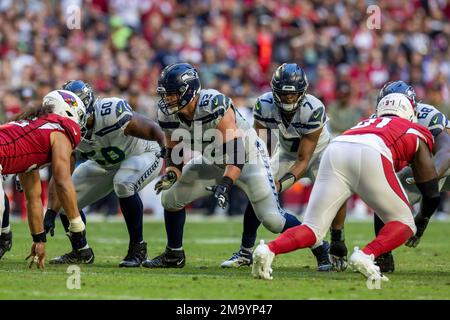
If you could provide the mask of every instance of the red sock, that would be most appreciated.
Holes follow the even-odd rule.
[[[268,244],[271,251],[277,255],[278,254],[290,252],[300,248],[311,247],[316,243],[316,237],[314,233],[310,228],[305,225],[300,225],[288,229],[283,233],[276,239]]]
[[[380,231],[377,237],[364,248],[362,250],[366,255],[374,254],[375,258],[376,258],[382,254],[391,251],[396,248],[405,243],[413,234],[413,233],[409,226],[398,221],[393,221],[384,225],[384,226]]]

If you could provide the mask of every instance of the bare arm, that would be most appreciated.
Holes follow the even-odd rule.
[[[58,198],[68,218],[73,219],[79,216],[75,187],[72,181],[71,172],[72,147],[69,141],[65,135],[58,132],[51,133],[52,155],[52,170],[55,190]]]
[[[61,209],[61,202],[60,202],[56,191],[55,184],[53,176],[51,177],[48,187],[48,208],[58,213]],[[76,159],[75,153],[73,152],[71,156],[71,173],[73,173],[75,167]]]
[[[125,135],[129,135],[135,137],[147,140],[152,140],[157,141],[160,146],[164,146],[165,142],[165,136],[161,129],[155,122],[148,118],[138,113],[133,112],[133,118],[128,124],[124,131]]]
[[[310,160],[313,154],[322,131],[322,128],[318,130],[303,136],[300,141],[298,150],[297,154],[297,158],[295,162],[291,167],[289,171],[295,175],[296,179],[299,179],[304,173],[308,166]]]
[[[33,171],[19,174],[19,179],[25,194],[29,228],[32,235],[33,234],[38,234],[44,232],[43,223],[43,207],[41,197],[41,183],[38,169]]]
[[[413,174],[417,184],[429,181],[433,179],[437,178],[437,173],[432,161],[431,154],[426,144],[421,140],[419,140],[419,146],[412,163]]]
[[[242,137],[240,130],[236,127],[236,119],[234,111],[231,107],[225,113],[223,117],[218,124],[217,127],[223,138],[223,143],[226,143],[237,138]],[[241,169],[233,165],[227,165],[225,168],[224,176],[231,178],[235,182],[239,177],[241,173]],[[246,152],[243,149],[242,152]]]
[[[449,129],[445,129],[447,130],[441,132],[435,139],[435,143],[433,147],[433,151],[435,155],[434,158],[434,166],[436,170],[438,178],[442,178],[450,167],[450,134],[448,133]]]
[[[276,182],[278,192],[284,191],[291,187],[300,177],[302,177],[308,166],[311,158],[317,145],[319,138],[323,128],[303,136],[300,140],[299,147],[297,153],[297,158],[294,164],[290,168],[288,172]]]

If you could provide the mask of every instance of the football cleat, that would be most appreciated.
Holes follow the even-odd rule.
[[[251,266],[251,265],[253,261],[252,256],[252,252],[248,250],[244,249],[240,249],[239,252],[235,252],[228,260],[224,261],[221,265],[222,268],[230,268],[235,267],[237,268],[243,266]]]
[[[395,268],[395,265],[393,256],[392,252],[388,252],[388,253],[383,254],[378,257],[374,260],[378,267],[379,266],[381,272],[384,273],[390,273],[394,272]]]
[[[344,271],[346,270],[348,265],[347,261],[347,257],[348,251],[344,241],[331,241],[329,253],[331,262],[334,270],[339,272]]]
[[[185,255],[184,250],[174,250],[170,248],[166,247],[166,250],[160,255],[152,259],[144,261],[142,264],[143,267],[150,268],[183,268],[185,265]]]
[[[147,243],[143,242],[142,243],[132,244],[129,245],[128,253],[127,254],[123,260],[119,263],[119,267],[128,267],[126,268],[135,267],[139,267],[143,261],[147,260]]]
[[[388,281],[389,279],[380,272],[380,268],[374,263],[374,254],[369,255],[365,254],[361,249],[360,251],[358,247],[354,247],[354,251],[349,260],[349,264],[353,270],[361,273],[369,279],[376,280]]]
[[[72,251],[61,256],[51,259],[49,263],[52,264],[92,264],[94,261],[95,257],[92,249],[91,248],[87,248],[87,249],[76,250],[72,250]]]
[[[264,279],[269,280],[273,279],[272,274],[272,270],[271,266],[275,255],[264,242],[264,240],[261,240],[259,245],[255,249],[253,253],[253,257],[252,274],[254,278]]]
[[[327,241],[323,241],[322,245],[319,246],[313,249],[311,249],[312,252],[316,258],[318,266],[317,270],[321,272],[328,272],[333,270],[333,266],[330,260],[329,254],[330,246],[328,242]]]
[[[0,236],[0,259],[3,257],[6,252],[11,250],[12,246],[12,233],[11,231],[8,233],[2,233]]]

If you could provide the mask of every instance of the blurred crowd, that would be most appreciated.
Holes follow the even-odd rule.
[[[154,119],[156,112],[156,84],[161,69],[168,64],[181,61],[190,62],[199,69],[203,87],[218,89],[233,98],[236,106],[250,110],[257,96],[270,89],[269,84],[272,73],[279,64],[289,61],[296,62],[304,68],[310,82],[309,92],[323,100],[331,119],[330,126],[335,133],[342,132],[363,117],[373,112],[378,91],[386,81],[401,79],[413,85],[420,99],[436,106],[449,117],[450,110],[450,1],[442,0],[339,1],[335,0],[313,1],[279,0],[38,0],[0,0],[0,121],[5,122],[21,110],[39,101],[45,93],[71,79],[81,79],[91,84],[99,96],[120,96],[126,98],[134,109]]]

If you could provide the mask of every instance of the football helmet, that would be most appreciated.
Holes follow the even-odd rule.
[[[57,114],[64,117],[68,118],[77,123],[82,127],[86,125],[86,110],[83,102],[77,95],[72,92],[65,90],[54,90],[47,94],[43,99],[42,105],[44,106],[49,105],[53,106],[53,113]]]
[[[387,95],[381,99],[377,106],[376,117],[391,115],[397,116],[408,120],[412,122],[417,122],[417,113],[416,108],[412,100],[407,96],[401,93],[392,93]]]
[[[86,110],[86,116],[85,125],[88,119],[94,112],[94,107],[95,97],[94,92],[91,86],[87,83],[81,80],[70,80],[62,85],[62,89],[65,90],[70,91],[76,94],[83,102],[85,106]],[[82,136],[84,136],[87,131],[86,126],[81,126]]]
[[[377,98],[377,104],[387,95],[393,93],[401,93],[409,97],[413,102],[416,108],[418,103],[416,94],[414,88],[403,81],[392,81],[385,84],[380,91]]]
[[[271,82],[271,86],[275,105],[283,111],[289,113],[295,112],[299,108],[300,104],[306,93],[309,84],[305,73],[301,67],[294,63],[284,63],[275,70]]]
[[[171,115],[176,113],[188,105],[201,90],[201,82],[197,71],[194,67],[187,63],[176,63],[165,67],[162,71],[158,83],[157,92],[160,96],[160,99],[158,103],[158,108],[166,115]]]

